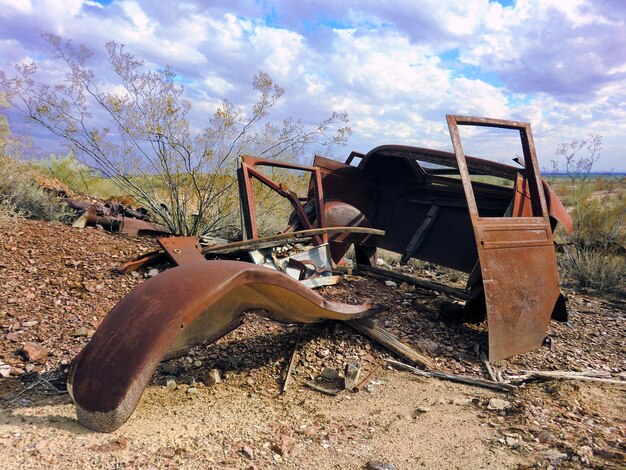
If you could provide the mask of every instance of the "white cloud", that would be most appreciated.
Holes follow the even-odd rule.
[[[626,4],[618,2],[519,0],[510,8],[487,0],[452,2],[433,0],[424,2],[396,1],[296,2],[277,0],[269,7],[245,1],[188,2],[163,4],[146,0],[119,0],[103,7],[90,0],[42,0],[22,1],[0,0],[0,67],[8,72],[14,63],[30,56],[46,65],[45,75],[59,77],[63,72],[49,61],[49,48],[38,37],[43,30],[62,33],[88,45],[98,53],[92,64],[105,83],[111,79],[104,70],[103,44],[113,38],[154,68],[170,64],[181,78],[194,105],[194,127],[199,128],[224,98],[247,107],[255,100],[249,83],[259,70],[267,71],[288,91],[273,115],[278,119],[293,115],[307,122],[317,122],[333,110],[349,112],[354,133],[350,146],[362,151],[387,142],[450,148],[444,114],[471,114],[531,121],[541,152],[560,142],[593,130],[614,140],[626,138],[626,49],[614,46],[626,42]],[[605,158],[622,165],[621,156],[613,151]]]

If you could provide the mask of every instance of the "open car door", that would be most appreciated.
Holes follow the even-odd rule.
[[[486,300],[489,337],[489,361],[499,360],[537,348],[544,340],[551,315],[560,293],[552,233],[543,187],[540,177],[536,153],[529,123],[484,118],[448,115],[447,120],[469,210],[477,247]],[[481,217],[478,211],[458,127],[464,125],[510,129],[519,131],[525,164],[522,177],[517,179],[516,194],[521,190],[520,185],[522,180],[529,198],[515,197],[510,211],[504,217]]]

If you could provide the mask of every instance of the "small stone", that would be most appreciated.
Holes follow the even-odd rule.
[[[12,368],[10,365],[3,363],[5,362],[0,361],[0,377],[6,378],[10,376],[11,374]]]
[[[456,398],[451,401],[451,404],[460,406],[464,406],[471,405],[474,399],[465,397],[466,398]]]
[[[162,366],[162,370],[164,374],[178,376],[181,371],[182,370],[180,366],[174,363],[167,363]]]
[[[327,367],[324,367],[321,373],[321,377],[328,380],[335,380],[339,377],[339,373],[336,369],[332,369]]]
[[[396,470],[396,466],[392,464],[374,460],[367,462],[366,467],[366,469],[371,470]]]
[[[198,360],[195,360],[193,364],[195,368],[196,367],[197,368],[202,366],[202,361]]]
[[[159,274],[159,270],[155,268],[151,269],[150,269],[146,275],[146,277],[150,277],[149,278],[157,276]]]
[[[88,336],[89,331],[88,330],[86,327],[81,327],[73,331],[71,335],[74,337],[83,337]]]
[[[420,338],[417,342],[417,347],[423,351],[427,351],[428,352],[433,353],[439,348],[439,344],[436,342],[429,339],[424,338]]]
[[[28,361],[42,364],[46,362],[48,356],[49,350],[37,343],[32,342],[28,342],[24,344],[21,350],[24,356]]]
[[[397,287],[397,283],[393,281],[389,280],[386,280],[385,283],[386,286],[389,287]]]
[[[510,447],[515,448],[520,447],[520,440],[514,437],[508,436],[505,439],[506,444]]]
[[[254,455],[254,450],[249,446],[245,446],[242,448],[242,452],[247,458],[252,459],[253,459]]]
[[[27,321],[22,324],[23,327],[30,327],[34,326],[38,324],[38,321]]]
[[[100,444],[94,444],[87,449],[94,451],[101,452],[115,452],[123,450],[128,446],[128,440],[124,437],[120,437],[110,441],[106,443]]]
[[[212,386],[216,384],[221,382],[221,374],[219,369],[212,369],[202,378],[202,382],[207,386]]]
[[[316,355],[321,358],[324,358],[330,355],[331,353],[329,349],[325,348],[318,351],[317,351]]]
[[[431,411],[430,407],[420,406],[416,408],[414,412],[414,416],[427,413]]]
[[[415,290],[415,286],[413,285],[408,284],[407,282],[402,282],[399,287],[404,292],[411,292]]]
[[[358,363],[351,362],[347,363],[344,372],[344,388],[349,390],[353,389],[357,386],[360,373],[361,369],[361,365]]]
[[[272,446],[272,450],[277,454],[284,457],[288,454],[295,444],[295,440],[290,436],[286,434],[281,434],[277,443]]]
[[[136,271],[131,271],[131,276],[135,278],[139,278],[140,276],[140,274]]]
[[[186,393],[190,395],[197,395],[198,393],[198,389],[195,387],[192,386],[187,389]]]
[[[552,463],[556,463],[557,464],[563,459],[567,458],[567,454],[561,452],[556,449],[551,449],[542,453],[542,456],[546,459],[550,460]]]
[[[510,408],[511,404],[508,401],[497,398],[493,398],[489,400],[488,407],[487,407],[489,410],[502,411],[506,409]]]
[[[17,342],[21,341],[20,340],[20,335],[14,332],[10,332],[12,333],[8,333],[5,337],[8,341]]]
[[[176,381],[172,378],[168,378],[170,379],[167,379],[166,384],[167,389],[173,391],[177,389],[177,385]]]
[[[538,435],[537,436],[538,441],[543,444],[551,445],[555,443],[555,439],[553,435],[548,431],[544,429],[544,430],[540,431]]]

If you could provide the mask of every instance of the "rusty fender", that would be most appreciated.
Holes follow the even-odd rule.
[[[96,431],[110,432],[120,427],[134,411],[145,388],[160,361],[183,353],[192,346],[213,341],[240,325],[243,314],[250,309],[263,309],[268,317],[287,322],[313,323],[323,319],[346,320],[360,318],[377,312],[382,308],[371,304],[349,305],[324,300],[321,296],[283,273],[264,267],[236,261],[202,261],[172,268],[145,282],[120,301],[105,318],[88,344],[73,361],[68,379],[68,389],[76,407],[79,423]]]

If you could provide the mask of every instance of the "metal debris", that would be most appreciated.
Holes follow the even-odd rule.
[[[438,290],[466,301],[459,310],[460,320],[479,321],[488,318],[489,360],[494,361],[540,347],[550,319],[568,320],[564,300],[559,290],[552,231],[558,221],[571,231],[572,221],[560,201],[540,177],[531,131],[528,123],[459,116],[447,116],[455,153],[395,145],[380,146],[365,154],[351,153],[345,164],[316,155],[312,167],[242,155],[238,171],[243,240],[223,243],[188,237],[159,239],[162,249],[122,265],[124,272],[167,261],[173,266],[143,283],[118,303],[106,317],[85,349],[74,359],[68,382],[80,422],[94,430],[113,431],[131,415],[159,361],[187,353],[190,347],[213,342],[241,324],[243,313],[254,308],[270,318],[291,323],[308,323],[329,319],[346,321],[414,363],[433,369],[435,364],[371,322],[360,319],[382,311],[382,306],[368,304],[350,305],[327,301],[310,289],[342,280],[337,265],[352,244],[359,269],[422,288]],[[457,127],[469,125],[519,130],[525,164],[521,168],[464,155]],[[401,254],[403,263],[415,258],[469,273],[466,289],[457,289],[373,269],[378,247]],[[294,211],[283,232],[269,237],[259,237],[252,180],[258,181],[289,201]],[[85,207],[85,221],[120,231],[143,231],[137,225],[153,223],[127,215],[98,214],[96,206]],[[311,176],[306,198],[268,177],[258,169],[263,166],[306,172]],[[423,371],[402,364],[421,375],[463,382],[509,392],[513,386],[433,371]],[[511,181],[513,187],[472,181],[469,174],[493,176]],[[214,259],[235,256],[248,262]]]

